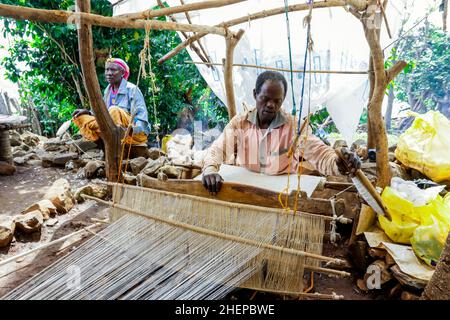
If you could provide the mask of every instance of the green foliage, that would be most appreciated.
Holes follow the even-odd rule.
[[[450,95],[449,86],[450,72],[449,35],[433,25],[427,23],[415,32],[407,35],[403,38],[398,52],[394,52],[388,60],[396,61],[402,59],[409,62],[408,66],[403,73],[398,76],[395,82],[396,90],[396,98],[401,101],[408,102],[412,108],[417,104],[416,111],[425,112],[429,110],[437,110],[444,112],[443,108],[449,108],[444,104],[440,104],[439,101],[444,100],[446,96]]]
[[[57,24],[45,24],[4,19],[4,35],[8,34],[12,41],[8,56],[1,61],[6,70],[7,77],[14,82],[19,83],[22,103],[26,104],[32,101],[38,110],[45,134],[53,135],[60,124],[69,119],[74,109],[90,106],[83,85],[78,53],[77,31],[75,25]],[[153,92],[152,78],[140,79],[139,86],[145,97],[150,120],[154,124],[159,124],[161,136],[176,129],[177,115],[184,107],[196,112],[196,119],[209,120],[211,126],[218,121],[227,119],[227,112],[225,107],[216,96],[212,93],[194,65],[184,64],[184,60],[190,60],[186,50],[159,66],[156,61],[181,42],[176,32],[152,30],[150,35],[151,43],[151,63],[157,90]],[[128,63],[131,71],[129,81],[136,84],[140,65],[139,54],[143,46],[145,30],[119,29],[93,27],[94,53],[100,85],[104,89],[107,84],[103,76],[105,60],[110,56],[123,58]],[[73,0],[50,1],[44,0],[4,0],[3,3],[46,9],[71,10],[75,4]],[[92,1],[92,12],[106,16],[112,16],[112,8],[107,0]],[[156,108],[156,116],[153,106],[154,100]]]

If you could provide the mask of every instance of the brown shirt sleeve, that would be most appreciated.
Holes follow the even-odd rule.
[[[237,133],[240,127],[242,116],[237,115],[228,123],[221,134],[218,139],[213,142],[213,143],[207,151],[206,155],[203,161],[203,168],[202,170],[203,174],[207,174],[214,173],[218,172],[222,163],[233,164],[237,147]]]
[[[296,150],[295,158],[297,161],[301,159],[302,153],[304,159],[308,161],[317,171],[324,175],[332,175],[337,176],[342,175],[339,170],[337,164],[338,157],[334,149],[326,144],[316,136],[312,134],[312,130],[309,126],[307,132],[303,132],[299,139],[300,139],[299,144],[300,147]],[[305,139],[305,134],[307,134],[306,142]]]

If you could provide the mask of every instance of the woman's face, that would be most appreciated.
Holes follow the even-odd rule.
[[[113,63],[109,62],[106,63],[105,73],[105,77],[106,81],[112,85],[119,85],[122,79],[124,72],[124,70],[117,65]]]

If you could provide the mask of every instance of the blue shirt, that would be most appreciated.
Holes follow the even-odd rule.
[[[144,132],[147,136],[151,130],[148,118],[148,114],[143,95],[137,86],[123,79],[122,80],[117,93],[115,97],[112,98],[111,85],[108,85],[104,92],[104,101],[108,109],[112,106],[116,106],[121,108],[131,115],[135,114],[133,124],[133,134]],[[113,98],[115,99],[115,103],[113,103]]]

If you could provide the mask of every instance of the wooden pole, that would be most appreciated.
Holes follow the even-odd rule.
[[[237,3],[247,1],[245,0],[212,0],[210,1],[205,1],[184,5],[154,10],[147,10],[142,12],[136,13],[119,15],[118,17],[128,19],[144,19],[164,16],[196,10],[208,9],[213,8],[225,6]]]
[[[254,20],[285,13],[286,9],[284,6],[275,9],[267,10],[247,15],[247,16],[231,20],[218,24],[217,27],[229,27]],[[319,8],[342,7],[350,4],[354,10],[359,11],[365,10],[367,6],[367,0],[329,0],[327,1],[319,1],[313,3],[313,8]],[[191,37],[180,44],[157,61],[161,64],[174,56],[189,45],[206,35],[206,33],[199,33],[196,35]],[[297,4],[288,6],[287,10],[290,12],[308,10],[310,9],[310,4]]]
[[[307,71],[299,70],[293,70],[291,71],[295,73],[300,73],[333,74],[358,74],[356,75],[364,74],[368,74],[368,71],[343,71],[321,70],[305,70]],[[247,64],[233,64],[233,67],[253,68],[260,69],[276,71],[285,72],[289,72],[292,70],[288,69],[282,68],[278,68],[263,66]],[[192,64],[201,64],[208,65],[223,66],[223,64],[219,63],[202,62],[194,61],[185,61],[185,63]]]
[[[85,23],[92,25],[113,28],[145,29],[148,24],[152,30],[167,30],[191,32],[208,33],[227,36],[227,31],[222,27],[216,27],[195,25],[155,20],[135,20],[135,21],[114,17],[107,17],[99,15],[82,12],[73,12],[58,10],[49,10],[30,8],[29,7],[0,4],[0,16],[11,18],[18,20],[27,20],[37,22],[66,23],[74,24],[78,23],[82,18]]]
[[[106,173],[109,181],[116,181],[119,173],[118,167],[119,163],[120,143],[121,131],[114,123],[103,100],[95,68],[93,53],[93,47],[92,32],[90,23],[84,20],[82,16],[78,30],[78,38],[80,61],[86,90],[92,110],[95,112],[95,116],[101,132],[101,136],[105,145]],[[78,9],[84,12],[90,12],[90,0],[77,0]]]
[[[368,115],[368,127],[369,137],[368,146],[370,149],[372,142],[375,146],[376,150],[377,171],[378,179],[377,185],[384,188],[390,184],[391,174],[388,157],[388,144],[385,123],[382,116],[382,104],[387,86],[395,77],[398,73],[402,71],[407,65],[405,61],[399,61],[392,67],[385,71],[383,51],[380,44],[380,27],[373,19],[374,12],[367,10],[361,15],[360,20],[363,25],[366,38],[370,49],[371,61],[371,70],[373,66],[373,76],[371,85],[373,80],[373,88],[371,87],[372,94],[369,98]],[[376,8],[378,0],[369,0],[371,5],[367,8]]]
[[[229,119],[231,120],[236,114],[236,105],[234,93],[233,76],[233,60],[234,50],[237,44],[243,35],[245,31],[242,29],[240,29],[235,36],[229,37],[226,38],[226,57],[224,63],[224,78],[226,94]]]

